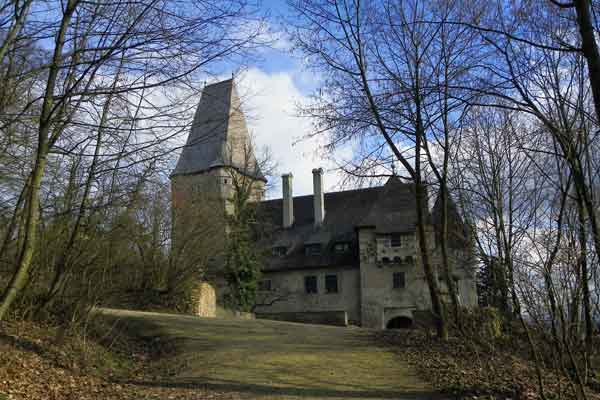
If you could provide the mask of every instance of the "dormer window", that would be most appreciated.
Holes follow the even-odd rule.
[[[305,255],[310,256],[317,256],[321,255],[321,244],[317,243],[318,244],[309,244],[305,246]]]
[[[284,257],[287,253],[287,248],[284,246],[277,246],[272,248],[272,255],[278,257]]]
[[[350,250],[350,243],[346,242],[337,242],[339,243],[335,243],[333,247],[333,250],[335,254],[344,254],[349,252]]]

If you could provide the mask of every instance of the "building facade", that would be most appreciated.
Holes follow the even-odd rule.
[[[326,193],[322,189],[322,169],[314,169],[313,174],[315,191],[313,195],[294,197],[285,190],[292,187],[290,175],[283,175],[283,198],[261,202],[262,217],[274,226],[271,245],[271,255],[265,263],[256,312],[260,316],[290,320],[342,324],[348,323],[373,328],[397,327],[429,322],[431,305],[430,297],[419,255],[420,251],[416,235],[416,204],[413,184],[403,182],[393,175],[383,186],[363,189]],[[468,232],[460,220],[454,205],[450,202],[449,259],[460,302],[463,306],[473,307],[477,305],[476,287]],[[425,211],[427,218],[427,240],[430,256],[443,296],[449,301],[446,285],[442,275],[440,201]]]
[[[176,168],[171,175],[174,213],[195,206],[190,200],[195,193],[204,197],[200,203],[214,202],[212,209],[215,214],[230,212],[227,199],[231,196],[231,170],[255,181],[253,200],[257,202],[258,222],[267,228],[269,235],[258,243],[269,254],[264,262],[255,312],[258,317],[342,325],[353,324],[373,328],[401,327],[427,321],[431,306],[428,288],[420,262],[418,243],[416,239],[416,210],[414,186],[393,176],[382,186],[363,189],[324,193],[323,169],[313,169],[313,195],[293,197],[293,178],[291,174],[282,175],[282,199],[262,201],[265,179],[258,167],[250,146],[245,122],[233,80],[206,86],[195,117],[194,125]],[[452,273],[462,305],[469,307],[477,305],[476,289],[468,231],[462,222],[454,205],[449,203],[449,249]],[[443,294],[447,291],[441,277],[440,232],[440,202],[436,201],[432,208],[424,210],[427,222],[427,240],[433,266]],[[216,277],[214,283],[218,292],[225,289]],[[174,218],[174,228],[189,221]]]

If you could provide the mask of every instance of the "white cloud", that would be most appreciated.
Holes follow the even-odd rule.
[[[320,143],[318,138],[305,138],[311,130],[310,121],[305,118],[296,117],[295,104],[307,102],[308,98],[300,90],[294,81],[294,71],[273,73],[269,74],[257,68],[250,68],[237,82],[240,94],[242,96],[249,127],[259,147],[264,146],[269,146],[275,159],[279,166],[279,174],[290,172],[294,175],[293,186],[294,195],[312,194],[312,168],[323,167],[325,171],[325,190],[331,190],[337,182],[336,173],[327,170],[334,168],[334,164],[319,154]],[[280,188],[280,177],[274,177],[276,188],[268,195],[274,198],[281,197]]]

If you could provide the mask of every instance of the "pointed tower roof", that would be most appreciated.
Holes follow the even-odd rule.
[[[205,86],[195,115],[191,130],[186,143],[171,176],[195,174],[205,172],[217,167],[233,167],[242,173],[260,180],[266,181],[257,163],[251,144],[244,115],[241,109],[241,103],[232,79]]]

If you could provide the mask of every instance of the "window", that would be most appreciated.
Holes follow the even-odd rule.
[[[393,260],[395,264],[396,263],[402,263],[402,258],[398,256],[394,256]]]
[[[403,272],[394,272],[393,275],[393,288],[396,289],[400,289],[405,287],[405,273]]]
[[[439,264],[435,264],[436,265],[433,265],[435,277],[436,275],[438,280],[440,282],[445,282],[445,274],[444,276],[441,272],[441,267]]]
[[[325,285],[326,293],[338,293],[338,286],[337,275],[333,274],[329,275],[325,275]]]
[[[305,292],[309,294],[318,293],[317,286],[317,277],[315,276],[307,276],[304,278]]]
[[[386,264],[390,263],[390,258],[388,257],[382,257],[382,259],[381,259],[384,264]]]
[[[376,240],[378,245],[385,248],[386,247],[390,247],[390,236],[386,235],[381,235],[376,238]]]
[[[392,233],[391,236],[390,241],[391,247],[401,247],[402,243],[402,238],[401,234],[397,233]]]
[[[349,252],[350,248],[350,243],[346,242],[340,242],[334,244],[334,253],[339,254],[341,254]]]
[[[275,246],[277,247],[273,247],[272,252],[273,256],[282,257],[284,257],[287,253],[287,248],[284,246]]]
[[[258,290],[261,291],[272,291],[271,280],[262,280],[258,282]]]
[[[317,244],[319,243],[315,244],[309,244],[305,246],[305,254],[308,256],[316,256],[321,255],[321,244]]]

